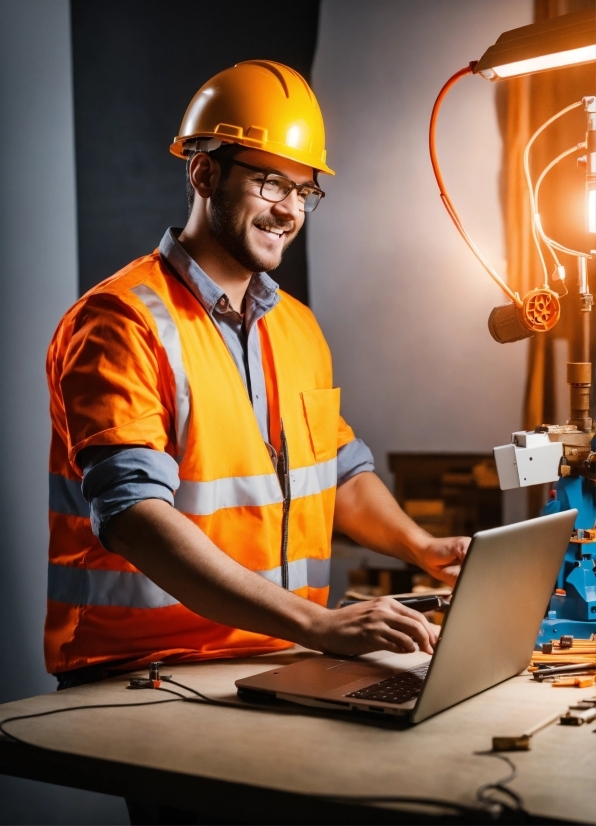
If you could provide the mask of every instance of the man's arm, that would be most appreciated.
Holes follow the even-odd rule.
[[[338,488],[334,521],[334,527],[363,546],[388,556],[397,557],[421,567],[434,577],[449,584],[454,584],[470,541],[468,537],[433,538],[415,523],[405,514],[387,488],[375,473],[364,472],[352,477]]]
[[[226,625],[281,638],[315,649],[343,655],[355,655],[383,649],[400,653],[414,650],[414,641],[426,652],[431,653],[436,640],[436,633],[422,615],[386,597],[337,610],[329,610],[282,589],[239,564],[223,552],[190,520],[162,500],[146,499],[111,518],[106,528],[111,550],[122,555],[157,584],[191,610],[204,617]]]

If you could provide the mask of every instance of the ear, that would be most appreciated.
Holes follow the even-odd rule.
[[[197,152],[190,161],[189,176],[192,185],[197,195],[203,199],[207,199],[211,197],[217,185],[220,174],[220,168],[218,163],[205,152]]]

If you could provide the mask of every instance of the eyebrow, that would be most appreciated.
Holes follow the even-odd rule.
[[[293,180],[289,176],[280,170],[269,167],[263,167],[262,171],[267,173],[276,174],[289,180]],[[297,184],[299,186],[310,186],[318,189],[318,186],[314,180],[310,179],[310,180],[302,183],[292,182]]]

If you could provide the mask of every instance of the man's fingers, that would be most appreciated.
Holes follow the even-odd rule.
[[[387,625],[394,630],[407,633],[418,645],[420,650],[433,654],[433,646],[436,642],[436,635],[429,623],[423,615],[403,606],[399,606],[401,610],[396,610],[385,619]]]
[[[460,560],[463,560],[465,556],[471,541],[471,537],[457,537],[456,542],[455,548],[455,552],[457,556]]]
[[[413,639],[407,633],[403,633],[388,626],[379,641],[380,643],[379,648],[382,650],[390,650],[396,653],[413,653],[416,649]]]

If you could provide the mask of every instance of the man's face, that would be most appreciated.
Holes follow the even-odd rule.
[[[260,168],[264,172],[258,172],[234,165],[230,167],[228,177],[219,184],[211,197],[210,220],[212,233],[222,247],[248,272],[270,271],[279,266],[284,251],[297,235],[304,222],[304,216],[295,189],[282,201],[272,203],[260,197],[260,184],[267,172],[279,174],[297,183],[314,185],[312,168],[259,150],[246,150],[236,156],[237,160]]]

